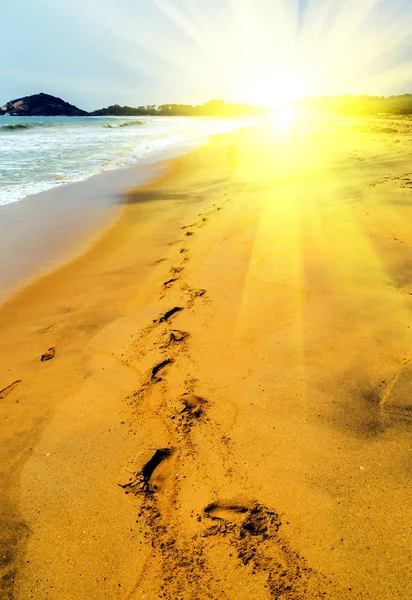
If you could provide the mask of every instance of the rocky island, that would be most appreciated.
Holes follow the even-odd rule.
[[[0,107],[0,116],[4,115],[19,116],[88,116],[87,112],[57,97],[43,93],[33,95],[24,97],[13,100]]]

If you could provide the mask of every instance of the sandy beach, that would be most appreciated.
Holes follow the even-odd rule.
[[[411,121],[344,121],[303,125],[291,135],[279,135],[271,125],[256,126],[215,137],[210,144],[169,162],[164,174],[152,182],[126,192],[123,215],[86,253],[23,289],[0,308],[0,466],[0,598],[6,600],[195,599],[250,600],[307,598],[405,600],[412,596],[411,421],[412,351],[412,216]]]

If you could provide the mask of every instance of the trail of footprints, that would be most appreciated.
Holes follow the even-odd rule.
[[[367,187],[371,187],[373,188],[381,185],[388,184],[393,182],[397,182],[397,185],[402,188],[411,189],[412,187],[412,181],[411,177],[412,173],[406,173],[401,176],[394,176],[388,175],[377,181],[367,184]]]
[[[174,327],[173,320],[183,311],[192,309],[197,301],[206,296],[206,289],[193,289],[184,282],[185,263],[189,260],[190,250],[183,248],[179,250],[183,257],[182,264],[170,269],[171,277],[163,283],[160,296],[165,297],[169,290],[179,285],[183,301],[160,315],[142,333],[142,337],[157,334],[157,328],[166,328],[153,342],[167,356],[152,366],[145,382],[133,396],[134,402],[144,402],[155,386],[164,386],[155,390],[162,398],[157,414],[166,423],[172,440],[167,447],[149,449],[134,460],[119,482],[119,486],[127,493],[137,495],[142,499],[137,522],[141,524],[152,550],[152,561],[128,598],[133,598],[144,581],[145,574],[153,570],[153,578],[159,580],[158,592],[153,596],[169,600],[194,598],[198,596],[216,599],[232,598],[219,579],[224,571],[219,569],[220,573],[214,572],[210,554],[217,541],[226,548],[228,566],[245,569],[244,582],[246,586],[255,575],[263,576],[266,597],[296,600],[303,598],[322,598],[322,577],[308,568],[304,559],[292,551],[280,535],[281,523],[279,515],[254,500],[247,504],[215,501],[208,504],[201,514],[193,515],[197,526],[196,533],[188,537],[179,523],[177,513],[180,484],[178,474],[179,457],[186,455],[196,461],[196,448],[191,436],[192,429],[199,426],[212,427],[207,415],[209,400],[196,393],[196,380],[187,378],[184,391],[176,398],[168,398],[167,373],[169,368],[175,368],[181,352],[190,357],[188,343],[191,333]],[[202,221],[182,227],[185,231],[195,227],[204,227],[206,218],[224,208],[215,204],[206,212],[200,214]],[[228,453],[227,446],[221,450]]]

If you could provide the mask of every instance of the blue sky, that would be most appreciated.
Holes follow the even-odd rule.
[[[0,104],[13,98],[42,91],[57,95],[88,110],[116,103],[133,105],[169,102],[201,103],[212,98],[270,104],[298,96],[349,93],[391,94],[412,92],[412,0],[20,0],[2,5],[0,27]]]

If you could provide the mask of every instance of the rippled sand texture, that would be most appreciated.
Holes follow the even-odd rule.
[[[21,600],[122,599],[246,600],[319,598],[404,599],[412,596],[410,572],[411,540],[412,236],[412,195],[411,138],[407,126],[398,121],[391,132],[377,121],[350,128],[341,123],[304,126],[290,137],[280,137],[267,125],[216,138],[211,145],[171,163],[168,175],[129,194],[124,216],[86,255],[29,287],[1,310],[0,411],[2,422],[1,548],[3,597]],[[40,360],[53,347],[53,357]]]

